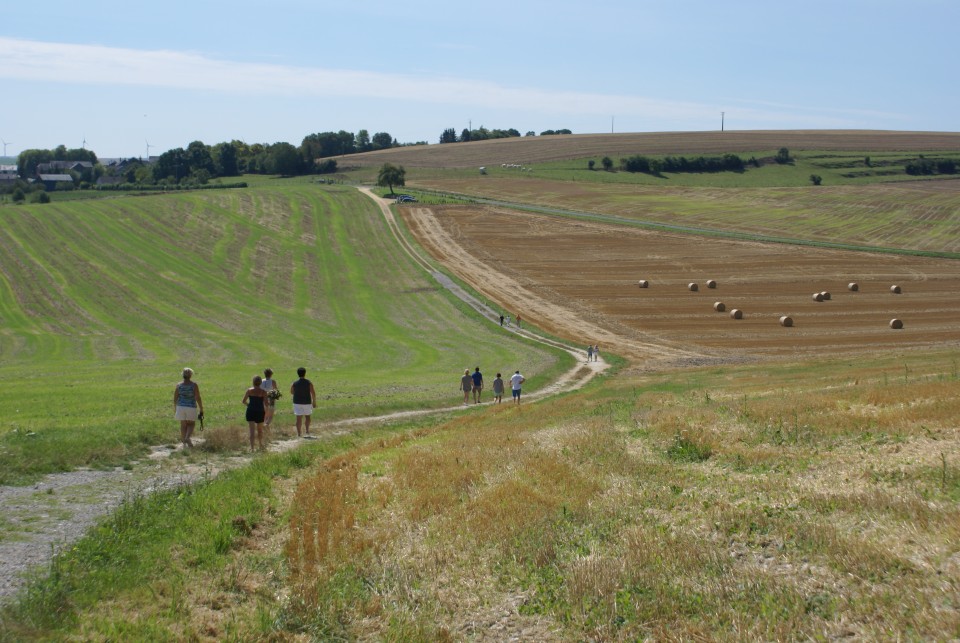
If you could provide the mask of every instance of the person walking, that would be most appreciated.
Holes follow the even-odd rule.
[[[593,357],[593,347],[592,345],[588,345],[587,352],[587,358],[588,356],[587,362],[588,362],[592,361]]]
[[[501,377],[501,373],[498,372],[494,381],[493,382],[493,389],[494,401],[498,404],[502,402],[502,397],[504,390],[504,383]]]
[[[198,385],[191,380],[195,372],[190,368],[184,368],[182,372],[182,381],[175,386],[173,398],[175,417],[180,423],[180,441],[186,447],[194,447],[191,438],[194,431],[197,419],[202,417],[203,411],[203,403]]]
[[[266,413],[267,391],[262,388],[263,379],[258,375],[253,377],[251,388],[247,389],[242,399],[242,403],[246,406],[245,418],[249,426],[249,438],[251,451],[255,451],[255,435],[261,451],[265,450],[264,441],[264,422]]]
[[[599,345],[597,344],[598,345],[594,345],[593,354],[593,361],[598,361],[600,352]]]
[[[517,328],[520,329],[522,320],[520,314],[517,314],[516,316],[516,320]]]
[[[518,369],[510,379],[513,399],[515,404],[520,405],[521,390],[521,386],[525,380]]]
[[[483,387],[483,377],[480,371],[480,367],[478,365],[472,375],[472,383],[473,381],[472,389],[475,403],[479,403]]]
[[[296,417],[296,428],[298,437],[313,438],[310,432],[311,417],[312,411],[316,406],[316,395],[314,387],[311,381],[305,378],[306,370],[303,366],[297,369],[299,379],[292,384],[290,391],[292,398],[294,413]],[[302,425],[305,425],[305,433],[302,432]]]
[[[272,377],[273,373],[272,369],[266,368],[264,371],[264,376],[260,385],[263,390],[267,393],[265,400],[265,415],[264,424],[268,434],[270,429],[275,412],[275,397],[270,395],[271,391],[279,391],[277,383]]]
[[[461,378],[460,388],[463,392],[464,396],[463,404],[468,406],[469,402],[470,393],[473,387],[473,379],[468,369],[464,369],[464,374]]]
[[[501,313],[499,316],[499,318],[500,326],[503,327],[504,325],[505,318],[503,314]]]

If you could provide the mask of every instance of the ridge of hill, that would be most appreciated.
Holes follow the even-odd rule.
[[[679,155],[751,152],[780,149],[861,152],[900,151],[960,151],[960,132],[920,132],[876,130],[746,130],[742,131],[655,132],[597,134],[582,134],[524,137],[394,148],[337,157],[340,168],[379,165],[386,162],[420,168],[460,168],[509,163],[530,164],[593,156],[618,156],[634,154],[675,154]]]

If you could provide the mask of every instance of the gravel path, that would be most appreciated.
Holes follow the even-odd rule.
[[[104,471],[83,470],[48,475],[34,485],[25,487],[0,486],[0,602],[11,599],[26,582],[30,572],[43,569],[55,555],[79,539],[127,498],[190,483],[248,463],[250,458],[211,454],[203,463],[168,457],[180,447],[159,446],[153,448],[149,457],[129,468]],[[512,327],[506,330],[567,351],[578,358],[579,364],[542,390],[523,393],[525,401],[579,388],[609,366],[603,361],[583,363],[584,354],[558,342],[540,337],[528,331]],[[499,324],[499,315],[430,265],[400,234],[389,204],[366,189],[361,189],[381,206],[385,220],[401,246],[439,283],[491,322]],[[361,425],[437,413],[464,410],[462,405],[447,408],[400,412],[376,417],[358,418],[320,424],[316,428],[325,434]],[[274,440],[270,447],[273,452],[296,448],[302,442],[296,439]],[[203,439],[195,439],[199,446]]]

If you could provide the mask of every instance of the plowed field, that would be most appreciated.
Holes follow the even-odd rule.
[[[647,366],[725,362],[766,358],[830,356],[960,346],[960,265],[958,261],[701,238],[476,206],[436,206],[429,208],[400,208],[408,227],[431,254],[507,312],[574,342],[595,344]],[[825,290],[831,294],[830,301],[814,302],[812,295]],[[778,323],[782,314],[791,316],[795,325],[787,329]],[[888,326],[892,318],[902,319],[904,328],[896,331]],[[743,320],[731,319],[731,308],[743,311]],[[714,312],[714,302],[723,301],[727,312]],[[858,282],[858,292],[846,289],[849,282]],[[902,286],[901,295],[889,291],[893,284]],[[647,289],[637,287],[641,278],[650,282]],[[706,286],[710,278],[718,283],[714,290]],[[696,293],[687,288],[691,282],[699,284]]]

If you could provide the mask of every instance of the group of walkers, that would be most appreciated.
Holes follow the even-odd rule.
[[[268,368],[263,370],[263,376],[257,375],[253,377],[251,386],[246,389],[241,402],[246,408],[245,419],[248,424],[250,450],[265,450],[264,436],[269,430],[275,414],[277,400],[282,396],[272,370]],[[203,401],[199,387],[193,380],[194,371],[190,368],[183,368],[182,379],[174,388],[173,401],[176,420],[180,421],[180,440],[184,447],[193,447],[192,437],[198,421],[203,424]],[[312,410],[317,407],[317,398],[314,384],[306,378],[306,369],[301,367],[297,369],[298,379],[291,384],[290,391],[296,423],[297,436],[312,439],[310,431]],[[483,376],[478,365],[473,373],[466,369],[459,385],[464,395],[463,404],[468,405],[472,392],[474,403],[479,404],[484,386]],[[521,386],[525,380],[518,369],[509,379],[514,403],[520,405]],[[505,384],[499,372],[493,382],[494,403],[501,403]]]
[[[502,312],[499,316],[499,322],[502,328],[505,324],[509,327],[511,323],[511,318],[509,314],[505,316]],[[521,328],[522,322],[522,317],[518,313],[516,316],[516,324],[518,329]]]
[[[598,361],[600,353],[599,344],[595,345],[588,345],[586,350],[587,354],[587,362]]]
[[[265,450],[264,433],[270,428],[275,412],[276,401],[282,396],[271,369],[266,368],[263,377],[257,375],[252,378],[252,386],[246,389],[241,402],[246,408],[245,418],[249,427],[250,448],[254,451],[258,444],[261,450]],[[182,370],[182,381],[175,386],[173,398],[175,417],[180,423],[180,441],[186,447],[193,447],[192,438],[198,420],[203,423],[203,402],[198,385],[192,380],[194,372],[190,367]],[[314,385],[305,377],[307,369],[300,367],[297,371],[298,378],[290,387],[298,437],[312,438],[310,428],[312,411],[317,405]]]
[[[465,369],[460,381],[460,389],[463,393],[463,405],[469,405],[471,393],[475,404],[479,404],[484,386],[484,381],[479,365],[471,375],[469,369]],[[510,377],[510,381],[513,399],[515,404],[520,404],[521,386],[525,379],[518,370]],[[493,381],[493,391],[494,403],[501,404],[504,391],[504,381],[499,371]]]

